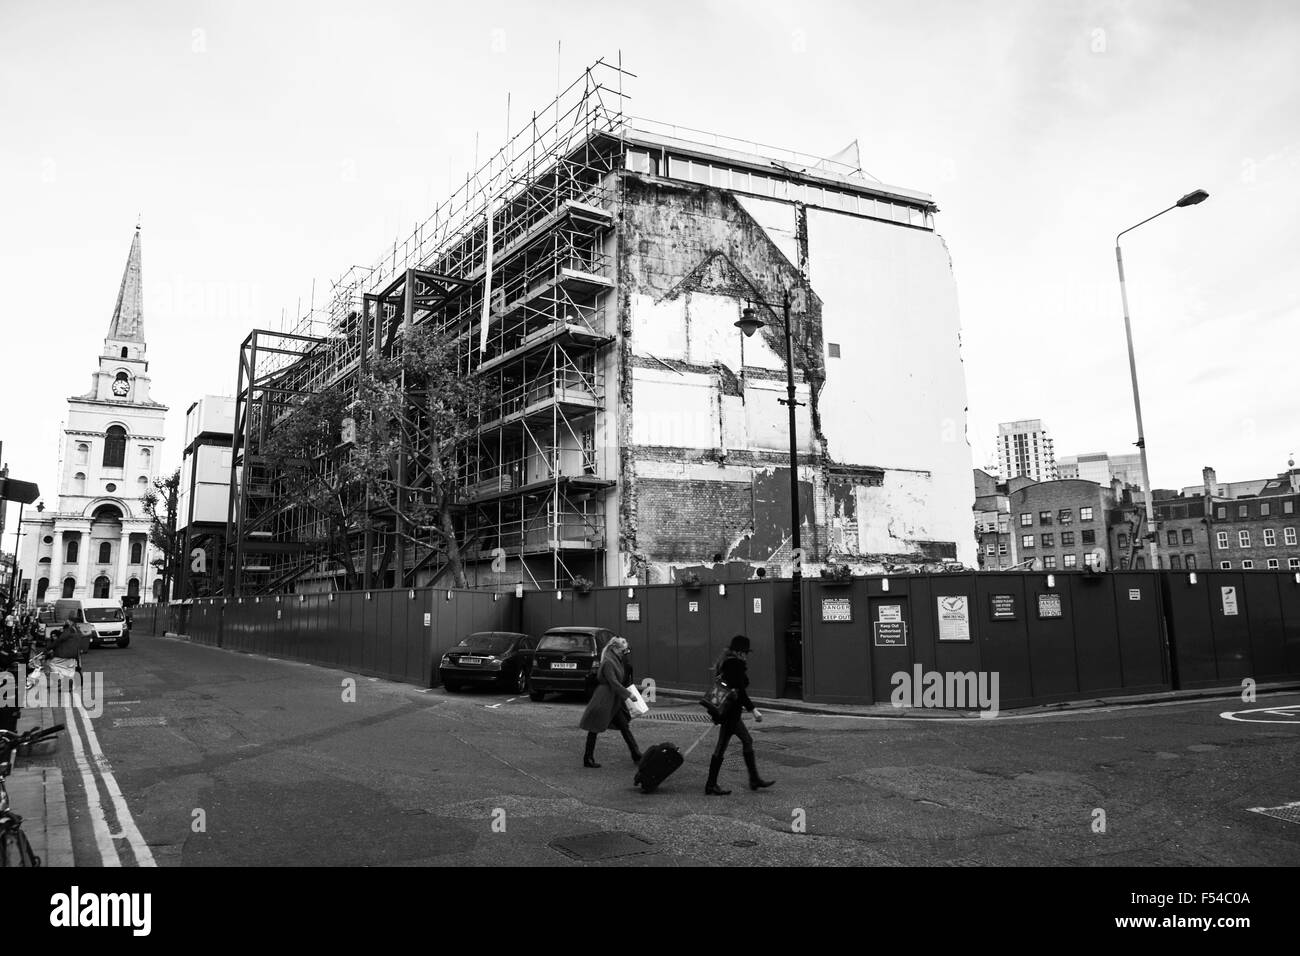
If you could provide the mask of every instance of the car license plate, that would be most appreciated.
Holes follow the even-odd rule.
[[[553,669],[571,669],[576,670],[577,666],[576,662],[553,662],[551,665]]]
[[[473,657],[463,657],[458,660],[461,665],[477,665],[483,662],[481,658]]]

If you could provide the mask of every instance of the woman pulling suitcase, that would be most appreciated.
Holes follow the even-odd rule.
[[[718,777],[729,740],[734,736],[740,739],[745,763],[748,770],[750,789],[755,790],[772,786],[774,781],[763,780],[758,773],[752,737],[743,724],[742,715],[745,710],[752,712],[756,721],[761,723],[762,717],[748,696],[747,660],[751,646],[749,639],[743,635],[735,635],[728,649],[720,658],[714,670],[724,685],[736,691],[736,697],[722,720],[717,744],[710,765],[709,775],[705,791],[706,795],[728,795],[732,792],[718,787]]]
[[[597,687],[581,718],[580,727],[588,731],[583,766],[589,768],[600,768],[593,757],[597,736],[612,726],[618,729],[629,749],[633,762],[640,764],[642,754],[630,730],[628,710],[622,702],[632,696],[625,685],[629,682],[627,660],[629,645],[625,639],[615,636],[606,644],[600,659]]]

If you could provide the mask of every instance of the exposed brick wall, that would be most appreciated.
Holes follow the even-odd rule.
[[[649,478],[641,477],[638,482],[638,545],[652,560],[666,562],[709,562],[716,553],[726,554],[734,538],[753,523],[753,494],[751,483]]]

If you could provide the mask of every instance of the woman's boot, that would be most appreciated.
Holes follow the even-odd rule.
[[[593,732],[588,732],[583,763],[584,768],[599,768],[601,765],[594,761],[594,751],[597,738],[597,734]]]
[[[718,777],[723,761],[723,757],[719,756],[715,756],[711,759],[710,766],[709,775],[705,791],[706,795],[729,795],[732,791],[721,789],[718,785]]]
[[[749,783],[751,790],[756,790],[772,786],[775,782],[762,780],[759,776],[757,768],[755,755],[753,751],[744,751],[743,756],[749,775]]]

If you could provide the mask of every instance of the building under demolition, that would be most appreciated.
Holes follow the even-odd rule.
[[[641,120],[626,113],[625,71],[599,61],[525,126],[410,237],[368,270],[355,268],[339,280],[330,301],[289,332],[255,331],[242,345],[233,448],[227,593],[333,589],[340,572],[322,553],[319,517],[285,504],[283,478],[269,471],[261,448],[296,401],[316,390],[355,389],[359,371],[407,325],[429,323],[458,340],[461,374],[484,376],[492,395],[472,444],[461,454],[459,529],[469,582],[481,586],[563,587],[580,577],[597,584],[668,581],[682,568],[725,562],[733,575],[834,562],[870,568],[976,562],[970,533],[971,467],[955,285],[946,247],[934,230],[935,203],[926,194],[881,184],[850,159],[826,160]],[[357,535],[356,552],[371,587],[445,583],[445,560],[439,548],[415,545],[419,529]],[[790,462],[782,302],[790,294],[803,556],[792,555]],[[414,429],[398,464],[418,487],[421,453],[432,439]],[[734,325],[749,306],[767,325],[749,339]]]

